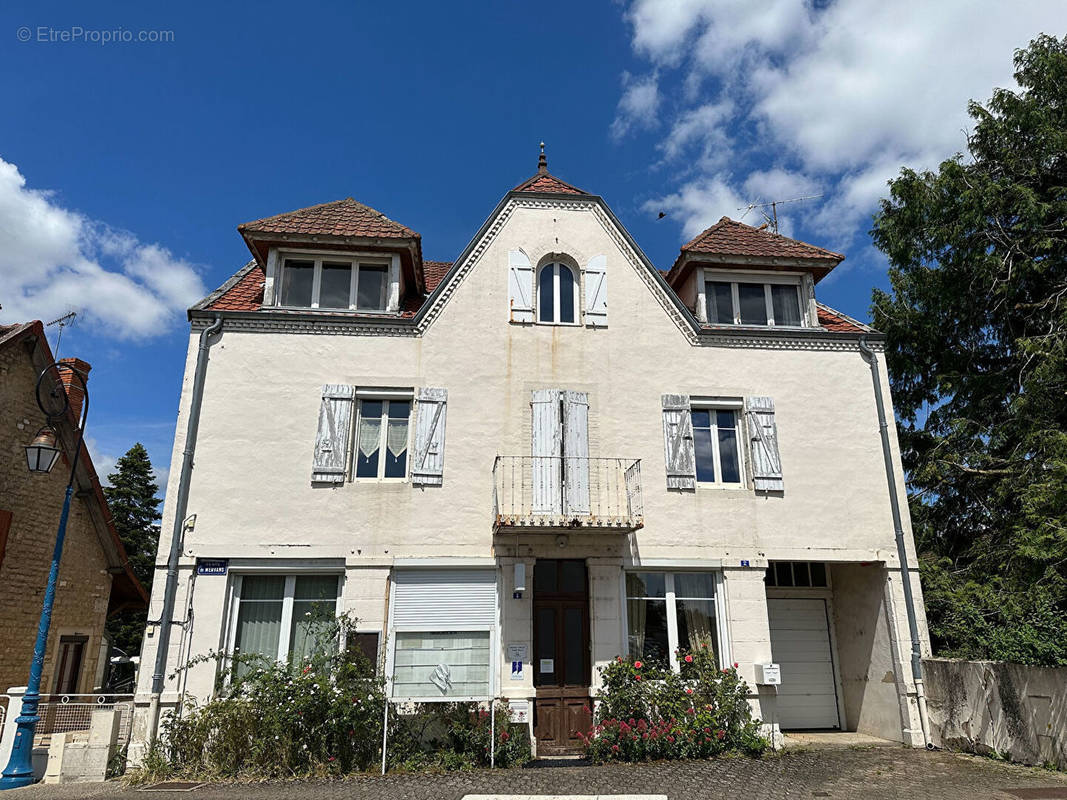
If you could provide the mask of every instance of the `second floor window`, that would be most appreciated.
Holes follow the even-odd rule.
[[[279,296],[280,305],[293,307],[374,311],[381,312],[387,309],[389,283],[389,264],[384,262],[320,258],[286,258],[283,263]]]
[[[354,471],[355,479],[405,479],[408,471],[409,425],[412,402],[407,399],[379,399],[361,398],[359,401],[357,435]]]
[[[702,483],[739,486],[742,482],[740,448],[740,438],[738,434],[738,409],[730,408],[694,406],[691,410],[695,457],[696,481]]]
[[[783,283],[760,283],[739,281],[707,280],[705,284],[705,300],[707,321],[712,324],[733,324],[757,326],[783,326],[798,327],[804,325],[801,310],[799,285],[793,282]]]
[[[572,324],[576,322],[577,281],[571,268],[559,262],[546,264],[541,267],[538,278],[538,321],[543,323]]]

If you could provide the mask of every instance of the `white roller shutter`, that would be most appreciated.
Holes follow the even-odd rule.
[[[496,569],[399,569],[395,572],[391,628],[428,631],[447,631],[495,628],[497,617]]]
[[[777,713],[779,725],[784,729],[821,729],[838,728],[840,724],[834,671],[825,600],[817,598],[767,599],[773,660],[781,666],[781,683],[777,692]]]

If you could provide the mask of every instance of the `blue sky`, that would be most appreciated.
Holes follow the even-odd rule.
[[[452,261],[506,190],[535,172],[538,141],[546,140],[550,171],[606,200],[656,265],[668,268],[686,238],[749,202],[821,194],[821,199],[783,207],[781,232],[847,253],[844,264],[818,287],[822,301],[864,319],[872,286],[885,284],[885,263],[870,246],[867,230],[886,182],[903,165],[926,168],[965,148],[966,101],[1011,83],[1011,53],[1039,32],[1063,32],[1062,8],[1053,0],[993,3],[977,14],[972,1],[770,0],[757,8],[740,0],[521,3],[498,1],[481,3],[261,2],[243,7],[217,3],[5,3],[0,18],[0,323],[57,317],[73,307],[80,321],[64,334],[60,356],[77,355],[93,363],[89,436],[101,473],[136,440],[144,442],[161,473],[168,467],[188,332],[183,309],[232,274],[249,256],[235,229],[239,222],[351,195],[422,233],[425,258]],[[763,222],[755,210],[744,221]]]

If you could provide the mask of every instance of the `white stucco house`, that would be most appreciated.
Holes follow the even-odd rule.
[[[420,234],[349,198],[240,225],[253,259],[188,313],[192,327],[149,620],[186,620],[170,632],[164,669],[155,672],[161,708],[171,708],[183,697],[209,698],[216,679],[212,663],[178,671],[189,658],[212,650],[258,652],[284,659],[309,646],[297,623],[311,603],[327,601],[358,619],[358,645],[376,659],[394,697],[426,699],[505,697],[529,720],[538,755],[572,752],[597,686],[597,667],[621,653],[670,664],[676,649],[709,643],[724,665],[737,662],[767,729],[852,729],[915,745],[923,741],[910,652],[929,648],[879,333],[817,302],[817,285],[844,256],[725,218],[685,245],[670,270],[656,270],[601,198],[550,175],[542,155],[537,173],[504,196],[453,263],[424,261]],[[146,737],[161,626],[150,623],[143,655],[135,736]],[[870,360],[859,350],[863,339],[874,352],[889,427],[885,459]],[[166,563],[177,531],[175,604],[165,610]],[[907,580],[914,600],[916,638],[909,632]],[[902,572],[898,537],[911,567]],[[903,516],[895,537],[894,499]]]

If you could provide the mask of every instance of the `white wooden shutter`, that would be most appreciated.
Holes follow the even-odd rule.
[[[753,396],[745,399],[745,410],[751,450],[752,464],[755,489],[766,491],[784,491],[784,484],[778,442],[773,399],[769,397]]]
[[[589,402],[587,392],[564,391],[562,395],[563,403],[563,432],[564,478],[566,509],[565,514],[588,514],[590,510],[588,411]]]
[[[433,631],[469,630],[480,628],[496,628],[497,611],[496,569],[448,569],[397,569],[394,576],[395,588],[393,607],[392,627]]]
[[[607,327],[608,322],[607,311],[607,290],[606,255],[597,255],[588,262],[585,269],[585,324],[592,327]]]
[[[423,387],[418,390],[416,410],[414,459],[412,469],[412,483],[416,485],[441,485],[443,481],[443,469],[446,417],[447,389]]]
[[[515,322],[528,323],[534,321],[533,304],[533,268],[527,255],[521,250],[511,250],[508,255],[509,259],[508,289],[510,321]]]
[[[695,489],[695,459],[689,395],[662,395],[665,453],[668,489]]]
[[[345,478],[354,394],[354,386],[329,384],[322,387],[322,395],[313,460],[312,482],[333,483],[343,483]]]
[[[532,509],[534,513],[549,514],[560,514],[562,505],[561,465],[562,443],[560,407],[560,390],[534,390],[531,403],[532,413]]]

